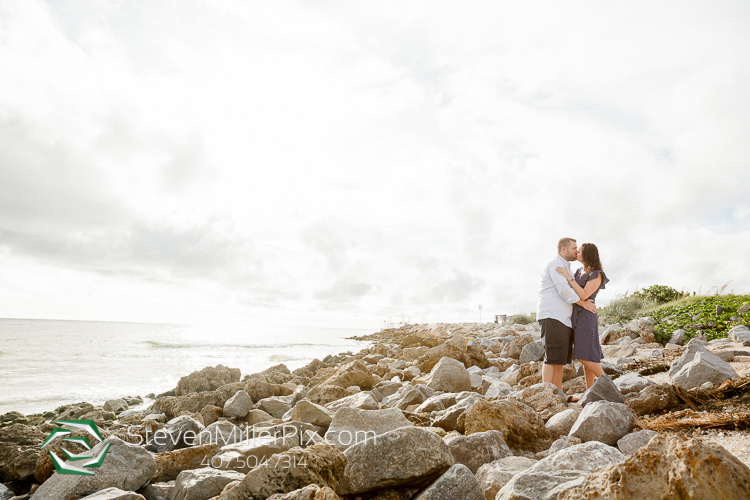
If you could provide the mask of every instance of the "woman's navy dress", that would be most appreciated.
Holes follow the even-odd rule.
[[[599,362],[604,357],[600,343],[598,333],[598,315],[590,312],[578,305],[574,303],[572,315],[572,323],[574,330],[574,339],[573,358],[595,362]],[[584,289],[588,280],[595,279],[601,272],[602,276],[602,282],[600,286],[587,300],[594,300],[599,290],[604,289],[609,280],[603,272],[596,270],[589,274],[582,272],[582,269],[578,269],[573,277],[579,285]]]

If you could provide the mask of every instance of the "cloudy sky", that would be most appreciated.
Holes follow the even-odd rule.
[[[562,235],[597,244],[611,283],[600,299],[657,283],[706,293],[728,284],[727,290],[749,294],[750,206],[750,5],[745,1],[586,2],[294,1],[0,1],[0,317],[179,322],[208,322],[228,319],[339,326],[378,326],[390,314],[437,320],[477,320],[479,303],[485,315],[531,311],[535,307],[540,271]]]

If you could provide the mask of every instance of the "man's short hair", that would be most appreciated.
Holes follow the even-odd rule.
[[[575,243],[576,241],[575,239],[567,237],[563,238],[561,238],[558,242],[557,248],[558,254],[562,249],[563,247],[567,248],[569,247],[571,243]]]

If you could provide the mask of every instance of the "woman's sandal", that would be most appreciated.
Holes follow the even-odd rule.
[[[568,403],[572,403],[571,402],[575,403],[579,402],[579,397],[577,397],[570,395],[572,396],[568,396],[568,400],[567,398]]]

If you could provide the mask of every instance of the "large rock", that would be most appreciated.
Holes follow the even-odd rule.
[[[313,403],[306,399],[302,399],[293,407],[291,415],[291,419],[297,421],[309,423],[321,427],[329,427],[334,416],[334,412],[320,405]]]
[[[602,345],[602,350],[605,357],[614,359],[627,358],[631,356],[636,353],[637,349],[636,345],[630,344],[625,345]]]
[[[5,482],[29,479],[35,472],[37,460],[46,455],[47,450],[40,450],[41,445],[45,438],[45,434],[34,427],[30,427],[21,423],[15,423],[0,429],[0,481]]]
[[[122,490],[118,488],[112,487],[97,492],[82,498],[81,500],[146,500],[145,497],[137,493],[130,492]]]
[[[175,392],[176,396],[181,396],[196,392],[213,391],[226,384],[234,382],[239,382],[241,373],[239,368],[229,368],[220,364],[215,367],[208,367],[181,378],[178,383]]]
[[[117,413],[120,413],[128,409],[129,407],[126,401],[122,399],[114,399],[106,401],[102,407],[105,411]]]
[[[636,415],[643,415],[660,412],[660,411],[671,408],[678,404],[678,401],[671,386],[658,384],[653,384],[647,386],[639,392],[632,392],[626,395],[626,403]]]
[[[498,493],[494,500],[557,500],[561,493],[581,485],[589,473],[588,472],[571,470],[548,472],[531,472],[527,470],[515,475]]]
[[[322,443],[304,448],[296,447],[281,454],[273,455],[264,467],[257,467],[250,471],[239,484],[224,492],[216,500],[247,500],[252,498],[265,499],[275,494],[286,494],[312,484],[330,488],[337,492],[339,488],[339,479],[344,475],[345,457],[336,447]]]
[[[380,408],[378,402],[370,391],[363,391],[356,394],[338,399],[325,404],[325,408],[335,413],[339,409],[345,407],[367,410],[376,410]]]
[[[541,342],[532,342],[526,344],[523,348],[518,358],[520,363],[524,364],[536,361],[543,361],[545,352],[544,348]]]
[[[321,384],[314,387],[308,392],[307,397],[311,402],[321,405],[325,405],[332,402],[345,398],[352,395],[347,389],[336,385]]]
[[[426,346],[420,346],[418,347],[406,348],[402,350],[402,355],[403,359],[407,362],[411,362],[416,360],[427,353],[430,348]]]
[[[750,328],[745,325],[740,325],[731,329],[728,333],[730,339],[736,342],[743,342],[750,341]]]
[[[683,364],[679,370],[673,373],[670,369],[670,376],[669,380],[672,385],[679,385],[684,389],[688,390],[700,387],[704,382],[711,382],[715,385],[719,385],[723,382],[737,377],[737,374],[730,364],[724,361],[714,354],[704,349],[701,351],[699,350],[689,362]],[[691,351],[694,346],[689,346],[683,356]],[[678,362],[683,360],[682,356]]]
[[[9,500],[14,497],[16,496],[15,493],[2,484],[0,484],[0,500]]]
[[[373,377],[365,364],[360,360],[354,360],[339,367],[329,378],[325,380],[324,385],[330,385],[345,388],[356,386],[363,390],[371,390],[375,384]]]
[[[597,441],[614,446],[621,437],[628,433],[635,419],[633,412],[624,404],[605,401],[597,401],[587,405],[579,415],[569,435],[580,438],[582,442]]]
[[[576,409],[571,408],[556,414],[547,420],[545,426],[548,430],[552,438],[555,439],[561,436],[569,435],[568,434],[575,423],[580,412]]]
[[[266,500],[341,500],[331,488],[327,487],[321,488],[318,485],[312,484],[305,487],[286,494],[274,494]]]
[[[661,435],[651,439],[649,443],[619,464],[612,465],[589,475],[581,485],[564,492],[559,496],[560,500],[606,500],[625,499],[652,500],[675,499],[750,499],[750,469],[719,445],[677,435]]]
[[[214,406],[223,407],[226,401],[223,393],[219,390],[206,392],[192,393],[187,395],[179,396],[168,396],[162,397],[156,400],[151,407],[152,413],[164,413],[168,419],[172,419],[185,412],[191,413],[200,413],[206,406]]]
[[[226,402],[223,408],[223,416],[227,418],[242,418],[246,416],[251,409],[253,409],[253,401],[246,391],[242,390],[239,390]]]
[[[180,473],[175,481],[175,486],[170,500],[207,500],[221,493],[226,485],[233,481],[241,481],[246,475],[232,471],[219,470],[209,467],[193,470],[187,470]]]
[[[671,343],[682,346],[684,344],[687,337],[687,332],[683,329],[678,329],[673,331],[670,337],[669,343]]]
[[[647,378],[634,373],[628,373],[614,380],[614,383],[620,393],[626,396],[631,393],[637,393],[649,386],[654,384],[654,382]]]
[[[454,460],[447,445],[434,433],[418,427],[403,427],[350,447],[345,452],[347,461],[340,492],[346,495],[358,494],[398,486],[407,486],[424,484],[436,478],[454,464]]]
[[[456,335],[444,343],[432,348],[415,362],[415,366],[419,368],[421,372],[427,373],[444,357],[452,358],[462,362],[465,367],[477,365],[481,368],[486,368],[490,366],[482,348],[461,335]]]
[[[567,397],[556,385],[549,383],[539,383],[526,388],[521,393],[521,397],[522,401],[534,409],[544,421],[548,420],[552,416],[568,409],[567,402]]]
[[[443,357],[432,369],[427,380],[427,386],[437,391],[450,392],[458,392],[471,390],[471,385],[469,373],[462,362],[448,357]]]
[[[647,445],[650,440],[659,433],[651,430],[642,430],[628,434],[618,440],[617,445],[621,452],[625,455],[630,455],[634,453],[639,449]]]
[[[382,403],[390,407],[405,410],[412,405],[419,405],[424,402],[426,398],[424,393],[420,391],[416,388],[410,385],[404,385],[393,395],[383,398]]]
[[[603,374],[598,377],[589,389],[584,392],[580,399],[579,404],[583,407],[590,403],[597,401],[608,401],[618,403],[625,403],[625,398],[607,374]]]
[[[172,419],[163,427],[155,432],[151,441],[146,448],[156,453],[193,446],[198,443],[198,437],[200,432],[204,430],[204,426],[198,421],[187,415],[183,415]]]
[[[601,469],[609,465],[621,463],[626,457],[617,449],[597,441],[591,441],[580,444],[567,447],[541,460],[532,466],[529,470],[531,472],[549,472],[567,470],[589,471],[589,472]]]
[[[476,474],[476,477],[485,494],[485,500],[494,500],[499,490],[513,478],[517,474],[528,469],[536,463],[536,460],[531,459],[524,457],[517,457],[513,456],[500,459],[487,464],[482,465]]]
[[[220,420],[209,425],[202,430],[198,435],[197,444],[202,445],[211,444],[215,444],[222,446],[235,443],[243,439],[243,433],[241,429],[227,420]]]
[[[506,397],[512,393],[513,391],[512,387],[506,382],[502,381],[494,381],[484,393],[485,398],[501,398]]]
[[[515,337],[505,348],[505,356],[515,359],[519,359],[524,347],[529,344],[534,343],[533,335],[527,334],[523,334]]]
[[[455,464],[429,486],[425,489],[414,496],[415,500],[451,500],[455,499],[468,500],[485,500],[484,493],[475,476],[464,464]]]
[[[551,443],[550,435],[539,415],[529,406],[512,398],[501,400],[479,400],[464,414],[464,426],[466,435],[492,430],[499,430],[509,447],[516,453],[526,451],[538,452],[547,449]]]
[[[172,481],[184,470],[198,469],[211,462],[212,458],[219,452],[220,448],[218,444],[205,444],[172,451],[160,453],[153,455],[156,465],[156,472],[151,481],[153,483]]]
[[[456,464],[464,464],[472,473],[476,473],[481,466],[487,463],[512,455],[512,453],[505,442],[501,433],[495,430],[475,433],[467,436],[457,435],[447,436],[444,440],[448,446]]]
[[[109,449],[101,465],[92,476],[86,475],[75,475],[55,473],[41,485],[34,495],[34,500],[68,500],[81,497],[110,487],[114,487],[127,491],[135,491],[148,482],[156,474],[156,463],[153,457],[142,447],[134,444],[127,443],[115,436],[110,436],[100,443],[93,447],[91,451],[96,455],[109,444]]]
[[[341,408],[335,415],[325,437],[328,442],[343,450],[353,445],[382,434],[404,427],[413,427],[413,423],[406,419],[401,411],[397,409],[367,410],[361,410],[353,408]]]
[[[274,384],[255,378],[251,378],[246,381],[245,391],[251,398],[253,402],[257,402],[263,399],[276,396],[285,396],[293,394],[293,389],[285,385],[278,384]]]
[[[263,465],[266,460],[275,454],[284,452],[300,444],[299,435],[291,436],[291,431],[289,436],[250,439],[222,447],[211,461],[211,466],[218,469],[229,470],[246,473],[255,468]]]
[[[293,401],[293,395],[283,396],[265,398],[257,402],[257,408],[271,415],[275,418],[282,418],[286,412],[292,409]]]

